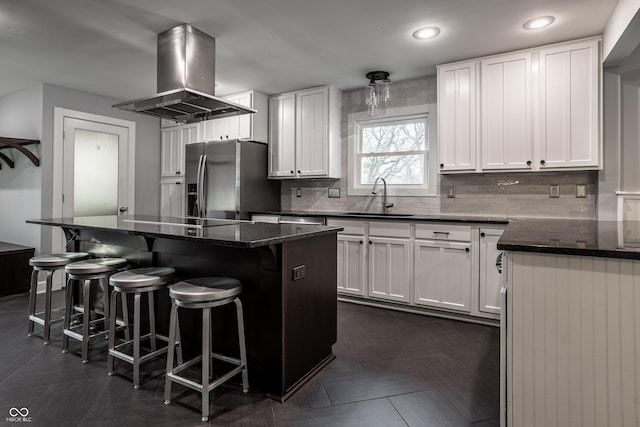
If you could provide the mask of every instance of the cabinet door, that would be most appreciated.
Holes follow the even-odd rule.
[[[184,182],[182,179],[178,180],[172,179],[174,180],[161,180],[161,207],[160,212],[161,216],[180,217],[185,215],[184,206],[185,201]]]
[[[467,62],[438,67],[438,139],[440,171],[474,171],[477,165],[476,151],[477,137],[476,116],[477,112],[476,99],[476,61]]]
[[[470,243],[440,241],[416,240],[415,245],[414,279],[415,287],[414,300],[415,304],[423,305],[465,312],[471,312],[471,289],[472,279]]]
[[[224,118],[225,124],[225,132],[226,139],[252,139],[252,125],[251,127],[252,114],[245,114],[243,115],[235,116]],[[245,92],[239,94],[231,95],[224,98],[230,101],[247,107],[252,107],[252,92]]]
[[[539,50],[540,85],[539,140],[539,168],[598,168],[600,161],[600,137],[599,84],[600,80],[598,40],[593,40],[557,46]]]
[[[295,177],[295,166],[296,152],[295,144],[296,140],[295,97],[295,93],[291,93],[270,98],[269,103],[269,176],[274,177]]]
[[[298,92],[296,98],[296,172],[299,177],[328,176],[328,88],[321,88]]]
[[[369,248],[368,259],[368,270],[369,296],[379,298],[396,301],[409,302],[410,298],[410,274],[409,269],[410,247],[410,240],[397,238],[370,237],[368,243]]]
[[[363,235],[352,235],[338,234],[337,239],[337,267],[338,271],[337,282],[338,293],[352,294],[364,296],[365,292],[365,248]]]
[[[178,127],[161,130],[161,176],[174,176],[178,174],[180,146],[180,132]]]
[[[482,168],[486,170],[495,169],[531,169],[533,159],[532,142],[531,81],[531,52],[525,52],[516,54],[496,57],[482,61],[481,112],[481,125]]]
[[[480,229],[480,271],[479,294],[479,311],[482,313],[500,314],[500,299],[501,275],[496,266],[496,262],[502,251],[497,249],[497,243],[504,230],[498,229]]]
[[[208,120],[201,122],[201,135],[202,133],[201,141],[217,141],[226,139],[225,135],[227,131],[226,126],[226,118],[221,118],[215,119]]]

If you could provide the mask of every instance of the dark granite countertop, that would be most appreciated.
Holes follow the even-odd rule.
[[[154,237],[203,242],[216,245],[249,248],[271,245],[341,231],[342,227],[335,227],[301,224],[279,224],[257,223],[249,221],[218,220],[212,219],[192,219],[139,215],[105,216],[41,219],[26,220],[27,223],[63,227],[63,228],[111,231],[147,237]]]
[[[390,220],[397,220],[417,222],[439,221],[448,222],[473,223],[486,224],[509,224],[509,219],[502,217],[494,217],[467,215],[431,215],[392,213],[386,214],[370,212],[346,212],[324,211],[268,211],[264,212],[253,212],[257,214],[280,215],[293,216],[318,217],[326,217],[346,219],[381,220],[379,219]]]
[[[499,241],[497,247],[502,250],[576,255],[617,258],[640,259],[640,221],[627,221],[623,222],[611,221],[550,219],[517,219],[511,221]]]

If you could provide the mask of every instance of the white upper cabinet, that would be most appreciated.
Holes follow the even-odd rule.
[[[516,169],[531,170],[533,161],[532,133],[531,70],[531,52],[524,52],[515,54],[498,56],[481,61],[481,97],[482,101],[481,110],[481,128],[482,170],[499,170]]]
[[[566,169],[601,169],[602,138],[601,133],[601,106],[600,37],[580,40],[438,66],[439,146],[440,171],[444,173],[469,172],[561,170]]]
[[[437,71],[438,87],[438,144],[440,171],[475,171],[477,166],[476,148],[477,142],[477,133],[476,118],[477,114],[476,95],[476,83],[477,77],[475,61],[439,66]]]
[[[201,139],[205,141],[238,139],[244,139],[262,142],[267,142],[268,132],[268,97],[260,92],[252,91],[248,91],[223,97],[225,99],[240,105],[256,109],[258,113],[234,116],[208,120],[201,123]]]
[[[270,149],[269,176],[273,178],[340,178],[340,148],[341,92],[331,87],[321,87],[270,97],[269,126],[269,143]]]
[[[566,44],[540,49],[539,58],[540,79],[539,144],[539,164],[541,169],[600,167],[600,60],[598,40],[589,40],[577,43]]]
[[[269,98],[269,165],[268,169],[270,177],[295,177],[296,158],[295,143],[296,145],[295,118],[296,113],[295,104],[295,93],[289,93]]]
[[[165,128],[161,130],[161,176],[165,177],[172,176],[183,176],[185,172],[185,145],[188,144],[198,142],[199,135],[198,132],[198,124],[187,124],[174,127]]]

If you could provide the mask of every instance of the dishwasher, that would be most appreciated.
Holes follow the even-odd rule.
[[[307,224],[322,225],[326,225],[326,217],[315,217],[293,216],[280,216],[279,220],[278,222],[282,224]]]

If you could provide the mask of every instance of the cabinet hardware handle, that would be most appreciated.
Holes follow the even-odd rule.
[[[182,173],[179,171],[177,171],[176,174],[179,175]]]
[[[294,172],[292,169],[290,172],[293,176]]]
[[[301,174],[300,170],[298,170],[297,173],[300,174]]]
[[[485,237],[486,236],[484,232],[483,231],[480,235],[481,237]]]
[[[532,163],[529,159],[526,163],[529,167]]]
[[[466,253],[470,252],[470,249],[469,248],[465,248],[465,252],[468,252]]]
[[[450,233],[449,232],[435,231],[432,233],[437,236],[437,235],[442,234],[448,236]]]
[[[362,246],[363,242],[362,239],[361,241],[360,239],[359,244],[361,244]]]
[[[541,160],[540,163],[541,165],[545,165],[545,160]]]
[[[372,245],[372,241],[369,240],[368,243],[370,245]]]
[[[443,168],[444,166],[444,165],[442,162],[440,165],[440,168]]]
[[[181,182],[177,182],[174,184],[179,185],[181,184]]]

